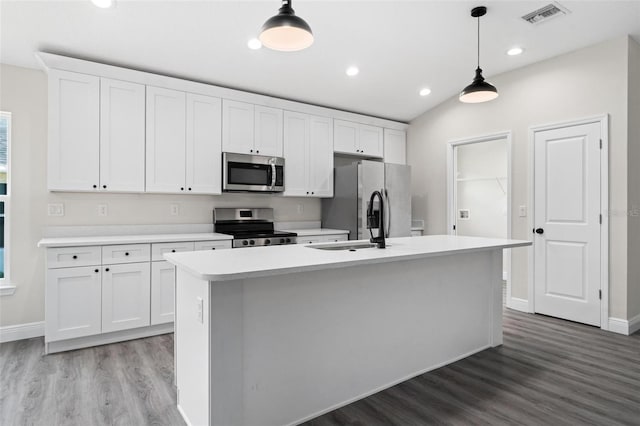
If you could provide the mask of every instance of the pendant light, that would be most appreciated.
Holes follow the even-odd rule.
[[[291,6],[291,0],[282,0],[282,5],[277,15],[270,18],[262,26],[259,38],[263,45],[273,50],[286,51],[296,51],[304,49],[308,47],[313,43],[314,39],[311,29],[305,20],[297,16]]]
[[[472,9],[471,14],[472,17],[477,18],[478,24],[478,63],[474,78],[472,83],[463,89],[459,96],[459,101],[467,103],[479,103],[492,100],[498,97],[498,93],[496,87],[485,81],[482,75],[482,70],[480,66],[480,17],[485,15],[487,10],[483,5]]]

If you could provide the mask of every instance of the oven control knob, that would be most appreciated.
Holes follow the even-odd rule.
[[[287,238],[286,241],[287,243],[291,243],[291,239],[289,238]]]
[[[264,242],[266,246],[267,245],[271,244],[271,240],[270,239],[266,239]]]
[[[285,239],[283,238],[281,238],[280,241],[281,244],[284,244],[285,243]]]
[[[249,244],[250,242],[250,245],[255,245],[255,241],[254,240],[250,240]]]
[[[242,241],[242,243],[244,246],[248,245],[248,241],[247,240],[243,240],[245,241]]]

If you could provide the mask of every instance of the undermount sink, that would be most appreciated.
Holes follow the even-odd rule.
[[[374,248],[378,246],[374,243],[366,242],[347,242],[349,243],[337,244],[327,244],[309,245],[305,247],[312,248],[322,250],[342,250],[355,251],[359,249]]]

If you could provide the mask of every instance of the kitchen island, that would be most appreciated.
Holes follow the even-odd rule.
[[[502,249],[531,245],[526,241],[447,236],[389,238],[387,249],[326,250],[346,243],[280,246],[221,251],[165,254],[165,258],[176,265],[176,382],[178,389],[178,408],[189,425],[276,425],[297,424],[425,372],[502,343]]]

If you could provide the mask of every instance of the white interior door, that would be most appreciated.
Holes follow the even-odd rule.
[[[534,132],[534,274],[535,312],[597,326],[601,325],[601,233],[601,180],[601,124],[597,122]]]

